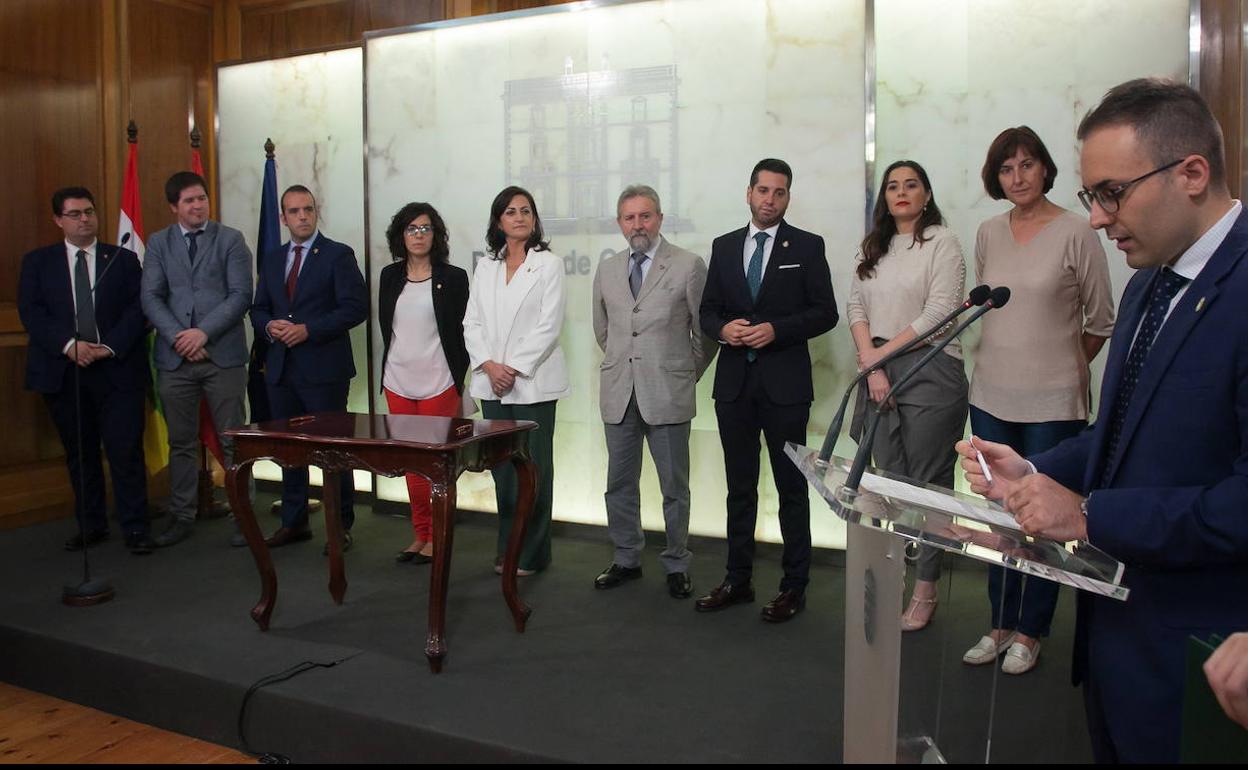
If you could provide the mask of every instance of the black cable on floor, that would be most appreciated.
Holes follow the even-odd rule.
[[[347,661],[359,654],[355,654],[336,660],[328,662],[304,661],[284,671],[263,677],[250,686],[243,698],[238,717],[238,735],[244,751],[257,757],[260,764],[291,764],[291,759],[286,755],[269,752],[260,752],[252,748],[245,734],[245,716],[247,705],[253,694],[263,687],[286,681],[298,675],[317,668],[331,668]]]

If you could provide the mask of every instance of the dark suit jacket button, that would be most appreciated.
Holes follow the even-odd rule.
[[[637,332],[632,332],[632,336],[634,337],[638,336],[639,333]]]
[[[639,313],[640,311],[640,309],[635,307],[632,312],[635,313]]]

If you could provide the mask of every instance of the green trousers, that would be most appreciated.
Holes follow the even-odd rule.
[[[536,496],[528,524],[518,564],[518,568],[535,571],[545,569],[551,562],[551,525],[553,498],[553,441],[557,401],[551,401],[529,404],[506,404],[493,400],[482,400],[482,414],[485,419],[526,420],[536,422],[539,427],[527,433],[530,457],[537,467],[538,473]],[[497,552],[500,556],[505,552],[515,515],[518,492],[518,478],[513,465],[509,462],[491,469],[495,485],[499,520]]]

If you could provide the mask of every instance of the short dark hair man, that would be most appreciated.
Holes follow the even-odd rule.
[[[29,335],[26,386],[42,394],[63,443],[75,497],[75,510],[82,529],[65,543],[66,550],[78,550],[108,537],[104,480],[99,446],[103,443],[113,482],[115,505],[127,547],[135,554],[149,554],[154,547],[147,520],[147,494],[142,439],[148,371],[142,312],[138,302],[142,269],[133,251],[97,241],[99,217],[91,191],[81,186],[58,189],[52,197],[53,221],[65,236],[62,242],[30,252],[23,258],[18,295],[19,314]]]
[[[1156,80],[1134,80],[1113,88],[1080,124],[1082,198],[1094,228],[1103,229],[1137,271],[1125,289],[1106,364],[1098,418],[1092,429],[1026,461],[1006,446],[975,442],[992,466],[994,482],[989,486],[967,441],[958,444],[973,490],[1003,501],[1026,532],[1064,541],[1085,539],[1127,565],[1122,581],[1132,592],[1125,603],[1080,593],[1074,676],[1082,682],[1095,758],[1103,762],[1178,762],[1187,635],[1224,633],[1248,627],[1248,534],[1248,280],[1248,216],[1227,190],[1221,131],[1201,96],[1187,86]]]
[[[834,328],[838,315],[822,238],[789,225],[783,218],[789,204],[792,170],[782,159],[763,159],[752,169],[746,200],[752,215],[748,225],[714,240],[699,320],[706,334],[721,343],[713,391],[727,479],[728,557],[725,580],[695,604],[697,611],[711,611],[755,600],[751,583],[759,481],[759,433],[764,435],[779,497],[779,516],[784,546],[782,561],[784,573],[779,594],[763,608],[762,619],[773,622],[787,621],[803,609],[811,555],[809,496],[803,475],[784,453],[785,442],[805,443],[813,387],[808,340]]]
[[[263,257],[250,319],[256,333],[271,339],[265,363],[265,377],[273,420],[306,414],[346,410],[350,381],[356,374],[348,330],[367,319],[368,301],[365,284],[352,249],[323,235],[318,228],[318,204],[308,187],[296,184],[281,194],[281,220],[290,233],[290,240]],[[283,468],[282,526],[266,540],[272,548],[311,538],[307,511],[308,469]],[[354,519],[352,473],[341,474],[341,510],[344,532],[344,550],[352,545],[351,529]]]
[[[199,175],[184,171],[173,174],[165,185],[166,198],[178,221],[154,234],[147,244],[142,281],[142,309],[158,332],[153,355],[159,374],[159,388],[169,433],[171,494],[169,507],[172,517],[169,527],[155,539],[161,547],[174,545],[190,535],[196,513],[198,426],[201,398],[206,399],[228,464],[234,443],[220,433],[243,425],[248,352],[242,319],[252,300],[252,257],[240,232],[209,219],[210,209],[206,185]]]

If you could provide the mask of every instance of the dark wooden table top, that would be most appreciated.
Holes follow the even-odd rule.
[[[430,416],[365,414],[355,413],[328,413],[271,421],[249,425],[229,431],[230,436],[253,438],[312,440],[322,444],[336,444],[390,446],[419,445],[423,448],[436,451],[452,451],[482,440],[535,429],[536,423],[529,421],[499,420],[479,420]]]

